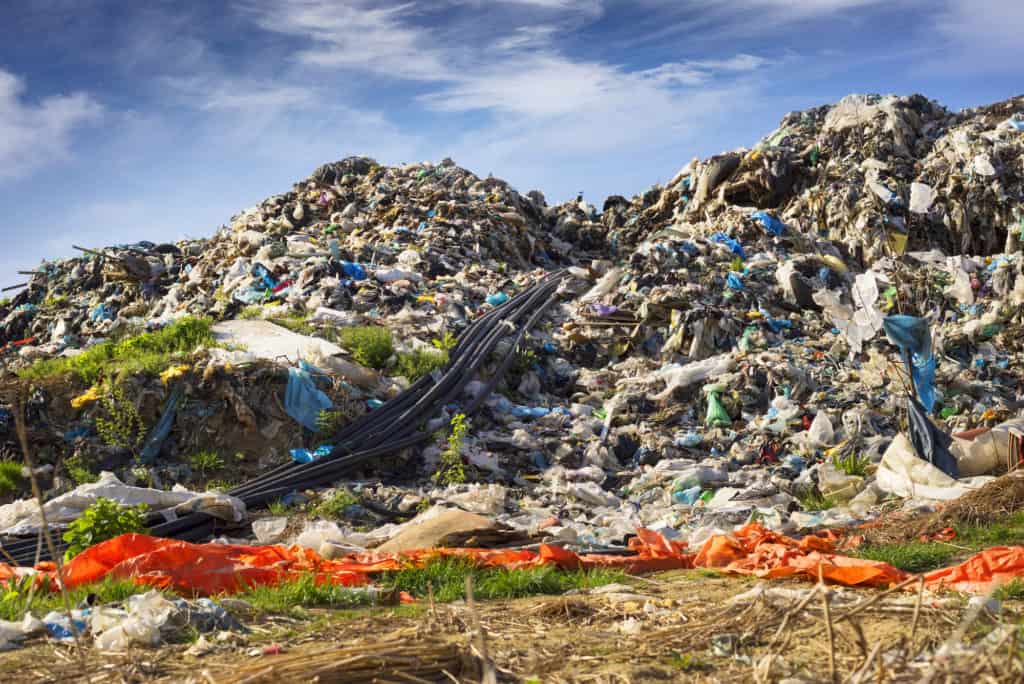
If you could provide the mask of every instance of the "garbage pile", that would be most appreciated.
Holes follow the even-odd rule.
[[[755,147],[691,162],[667,184],[631,198],[609,197],[599,210],[582,199],[550,207],[537,191],[522,196],[497,178],[481,179],[449,161],[387,168],[360,157],[322,166],[292,189],[236,216],[210,240],[112,247],[42,266],[2,313],[6,368],[21,374],[27,423],[51,497],[84,485],[67,476],[69,461],[115,471],[129,485],[165,488],[204,468],[191,451],[222,452],[216,487],[255,509],[279,500],[314,522],[335,492],[323,490],[325,472],[353,499],[334,519],[296,528],[253,511],[202,530],[244,541],[298,542],[323,554],[326,544],[350,553],[387,544],[421,511],[442,503],[497,521],[518,540],[556,542],[574,549],[624,548],[641,527],[694,547],[752,521],[783,535],[857,525],[896,505],[917,511],[976,489],[1018,465],[1024,393],[1020,380],[1024,259],[1020,250],[1024,97],[955,114],[922,97],[849,96],[835,105],[794,113]],[[136,336],[201,318],[217,320],[199,344],[155,370],[148,367],[113,382],[78,375],[61,386],[39,372],[39,360],[84,358],[106,339],[132,350]],[[507,318],[548,275],[559,280],[529,330]],[[109,425],[134,424],[132,440],[111,440]],[[0,437],[17,454],[8,405]],[[110,399],[118,381],[132,389]]]

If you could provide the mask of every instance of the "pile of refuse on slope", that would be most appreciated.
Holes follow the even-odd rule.
[[[325,165],[290,190],[239,214],[208,240],[82,248],[78,258],[43,263],[0,310],[6,402],[0,409],[0,441],[6,460],[20,462],[15,413],[21,411],[51,525],[64,527],[100,497],[148,507],[157,531],[190,540],[300,544],[327,558],[368,549],[399,551],[433,546],[557,544],[580,551],[624,549],[640,527],[693,548],[751,522],[786,536],[860,525],[894,509],[929,511],[1017,468],[1023,457],[1024,393],[1020,378],[1024,324],[1024,97],[956,114],[923,97],[853,96],[832,105],[792,114],[755,146],[688,163],[668,182],[630,199],[610,196],[599,209],[582,198],[552,207],[538,191],[521,194],[499,179],[478,177],[449,161],[388,168],[362,157]],[[33,564],[41,521],[24,473],[13,473],[0,505],[0,538],[18,563]],[[467,529],[424,524],[451,507],[488,519]]]

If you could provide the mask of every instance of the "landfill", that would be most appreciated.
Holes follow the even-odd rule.
[[[922,96],[851,95],[832,105],[792,113],[754,146],[687,162],[673,178],[634,197],[549,204],[538,190],[522,194],[500,179],[479,177],[448,160],[388,167],[361,156],[323,165],[290,189],[238,214],[208,239],[78,248],[79,257],[42,263],[0,308],[5,400],[0,410],[0,447],[6,461],[22,462],[16,417],[22,417],[50,527],[63,530],[98,495],[129,505],[146,503],[153,536],[238,547],[305,549],[323,563],[351,563],[365,553],[409,553],[423,548],[530,549],[547,559],[594,558],[613,550],[674,567],[721,567],[762,576],[820,576],[823,565],[843,584],[890,585],[908,577],[891,566],[870,565],[858,581],[844,559],[830,564],[839,538],[898,514],[923,515],[1012,477],[1024,456],[1024,388],[1019,371],[1024,354],[1024,97],[955,113]],[[11,568],[48,560],[35,535],[43,524],[26,480],[0,497],[0,539]],[[999,562],[1012,570],[987,575],[985,559],[941,570],[933,581],[973,591],[1024,576],[1021,552],[1007,551]],[[201,342],[155,351],[146,345],[162,331]],[[770,547],[811,553],[788,565],[767,563]],[[349,502],[330,520],[315,511],[341,493]],[[308,511],[298,526],[272,506]],[[95,625],[99,640],[129,638]]]

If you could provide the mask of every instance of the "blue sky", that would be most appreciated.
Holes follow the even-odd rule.
[[[0,0],[5,27],[0,45],[0,200],[6,249],[0,257],[0,272],[10,284],[18,282],[15,270],[35,267],[40,259],[71,255],[71,243],[91,245],[206,236],[236,212],[287,188],[323,162],[363,153],[387,164],[451,158],[479,174],[502,176],[523,192],[538,188],[556,202],[582,191],[597,204],[608,194],[631,194],[670,177],[691,158],[751,144],[770,131],[787,111],[833,102],[849,92],[922,93],[955,109],[995,101],[1024,92],[1024,2],[1017,0],[640,0],[625,3],[614,0],[227,0],[215,2],[108,2],[101,0]]]

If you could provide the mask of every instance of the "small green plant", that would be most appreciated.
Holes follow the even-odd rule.
[[[205,479],[208,472],[216,471],[224,467],[225,463],[223,458],[217,452],[208,450],[196,453],[188,457],[187,461],[192,469],[199,472],[201,478]]]
[[[854,453],[851,453],[846,456],[842,456],[838,455],[833,457],[832,461],[836,468],[848,475],[862,477],[867,475],[867,469],[871,462],[869,458],[865,456],[860,456]]]
[[[63,305],[67,300],[67,295],[52,295],[54,296],[49,296],[44,299],[43,306],[48,307],[57,307]]]
[[[140,414],[132,401],[127,398],[123,385],[116,383],[109,383],[108,390],[101,400],[102,405],[107,414],[107,418],[97,418],[96,422],[97,432],[106,445],[134,451],[140,447],[145,437],[146,428]]]
[[[2,297],[4,298],[0,298],[0,307],[6,307],[10,305],[12,300],[8,297]]]
[[[442,337],[433,339],[431,343],[437,350],[448,353],[457,346],[458,339],[450,331],[446,331]]]
[[[370,592],[354,590],[352,588],[321,581],[311,574],[273,586],[255,586],[238,596],[253,606],[256,611],[289,614],[297,612],[298,608],[316,607],[347,608],[370,605],[373,601],[373,596]]]
[[[425,497],[419,501],[416,507],[417,513],[422,513],[430,509],[431,505],[432,505],[430,499]]]
[[[214,479],[208,481],[206,485],[206,491],[226,492],[236,486],[233,482],[221,479]]]
[[[398,355],[395,375],[407,378],[410,382],[414,382],[424,375],[428,375],[435,370],[442,369],[448,362],[449,358],[447,352],[441,352],[422,349],[418,349],[410,353],[402,353]]]
[[[742,258],[737,256],[731,261],[730,266],[730,271],[742,273],[744,267],[744,263]]]
[[[8,494],[17,490],[23,482],[22,465],[13,461],[0,461],[0,495]]]
[[[805,493],[797,497],[802,508],[806,511],[819,511],[831,509],[835,506],[836,502],[831,498],[823,495],[815,489]]]
[[[681,672],[697,672],[710,670],[711,666],[693,654],[681,654],[675,653],[667,660],[667,665]]]
[[[52,590],[47,579],[43,579],[33,592],[32,586],[37,576],[25,576],[20,581],[7,583],[0,594],[0,620],[20,621],[29,611],[39,618],[54,610],[63,611],[64,607],[61,592]],[[71,605],[78,605],[88,597],[93,596],[97,605],[122,602],[130,596],[148,591],[150,588],[125,579],[114,579],[109,576],[101,582],[77,586],[67,591],[69,601]]]
[[[91,459],[87,459],[84,455],[75,454],[64,461],[64,469],[68,476],[78,485],[91,483],[99,480],[99,475],[94,472],[95,464]]]
[[[238,313],[237,318],[247,320],[261,319],[262,317],[263,307],[256,305],[249,305],[244,308]]]
[[[317,432],[326,435],[333,435],[338,431],[347,417],[344,411],[336,410],[322,409],[317,416]]]
[[[390,331],[380,326],[360,326],[344,328],[340,334],[341,345],[350,351],[354,360],[361,365],[379,369],[383,368],[394,351],[393,339]]]
[[[536,353],[530,349],[520,348],[516,350],[511,367],[511,371],[514,376],[520,376],[529,371],[537,360]]]
[[[123,506],[112,500],[100,497],[75,520],[70,523],[68,531],[62,537],[70,545],[65,553],[65,560],[72,558],[91,546],[126,533],[145,533],[147,529],[145,522],[146,505],[130,506]]]
[[[290,507],[281,499],[276,499],[276,500],[269,502],[267,506],[269,512],[275,516],[281,516],[286,515]]]
[[[469,428],[468,420],[464,414],[458,413],[450,420],[450,432],[448,438],[448,447],[441,455],[437,471],[433,474],[433,479],[437,484],[446,485],[463,483],[467,480],[465,470],[462,460],[462,452],[464,440]]]
[[[347,489],[342,488],[334,491],[330,496],[323,499],[312,508],[310,512],[315,516],[330,519],[337,519],[342,518],[346,508],[359,502],[359,499]]]

